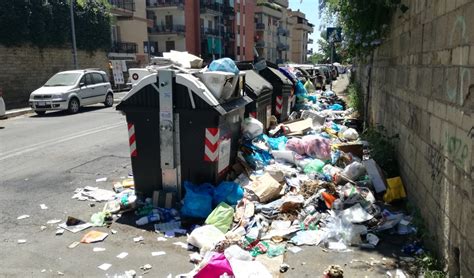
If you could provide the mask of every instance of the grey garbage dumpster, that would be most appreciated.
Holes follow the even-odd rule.
[[[139,81],[117,106],[117,110],[122,111],[126,116],[129,132],[130,153],[136,193],[139,198],[151,197],[154,191],[174,192],[179,200],[182,196],[181,187],[182,182],[187,181],[197,184],[207,182],[216,184],[225,178],[230,166],[234,163],[237,153],[241,122],[244,116],[245,106],[253,100],[243,94],[243,74],[237,75],[239,79],[232,94],[224,99],[218,99],[210,91],[206,85],[197,78],[195,74],[166,69],[160,69]]]

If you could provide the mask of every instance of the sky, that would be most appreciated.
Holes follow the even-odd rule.
[[[289,0],[289,7],[293,10],[298,10],[298,9],[306,15],[306,19],[311,23],[315,25],[313,33],[308,36],[313,39],[313,45],[308,45],[308,49],[313,49],[313,52],[317,52],[318,50],[317,40],[320,38],[320,33],[319,29],[320,25],[319,10],[319,0]]]

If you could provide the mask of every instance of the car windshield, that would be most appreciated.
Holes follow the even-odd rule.
[[[82,73],[57,73],[46,82],[44,86],[71,86],[75,84],[80,77]]]

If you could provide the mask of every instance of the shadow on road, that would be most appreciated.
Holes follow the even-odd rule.
[[[38,115],[36,114],[29,117],[31,118],[42,118],[55,117],[72,116],[76,114],[71,114],[67,111],[65,110],[61,110],[63,111],[48,111],[46,114],[42,115]],[[109,107],[101,106],[88,106],[86,107],[81,107],[81,108],[77,114],[85,113],[95,111],[105,109]]]

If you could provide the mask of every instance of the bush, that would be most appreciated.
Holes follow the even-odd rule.
[[[370,155],[378,164],[384,172],[386,178],[396,177],[400,175],[399,171],[398,162],[396,156],[395,148],[392,142],[395,138],[398,138],[398,135],[391,137],[386,136],[386,129],[382,126],[375,127],[371,127],[364,131],[362,135],[363,139],[369,142]]]
[[[363,94],[359,83],[351,83],[348,87],[348,103],[349,107],[353,108],[357,113],[359,118],[363,118],[364,110]]]

